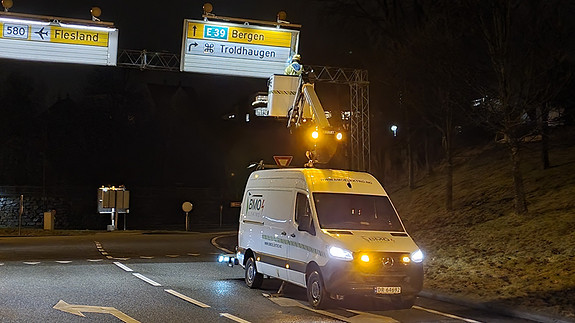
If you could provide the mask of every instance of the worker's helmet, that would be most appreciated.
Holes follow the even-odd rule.
[[[299,61],[301,57],[300,56],[299,54],[295,54],[292,58],[292,61]]]

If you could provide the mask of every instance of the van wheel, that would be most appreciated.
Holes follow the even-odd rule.
[[[321,274],[317,270],[313,270],[309,276],[307,282],[307,295],[308,301],[313,308],[318,309],[322,309],[326,308],[329,300],[329,296],[326,292],[324,283]]]
[[[249,288],[256,289],[261,287],[263,280],[263,275],[257,272],[256,265],[253,257],[249,257],[246,263],[245,270],[245,280],[246,284]]]

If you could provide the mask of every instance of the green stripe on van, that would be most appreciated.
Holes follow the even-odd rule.
[[[325,252],[312,247],[293,240],[289,239],[280,238],[268,235],[262,234],[262,239],[265,240],[276,242],[302,249],[307,251],[318,255],[322,257],[326,257],[326,253]]]

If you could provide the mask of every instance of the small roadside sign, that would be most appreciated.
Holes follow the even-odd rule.
[[[288,167],[290,164],[293,158],[293,156],[273,156],[274,159],[277,165],[281,167]]]

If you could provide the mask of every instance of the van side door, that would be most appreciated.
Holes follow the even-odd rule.
[[[303,191],[296,191],[294,219],[293,224],[288,236],[291,241],[289,246],[288,257],[290,260],[288,274],[289,280],[298,285],[302,286],[306,286],[305,278],[306,268],[308,263],[317,256],[318,251],[318,245],[315,226],[307,193]]]

